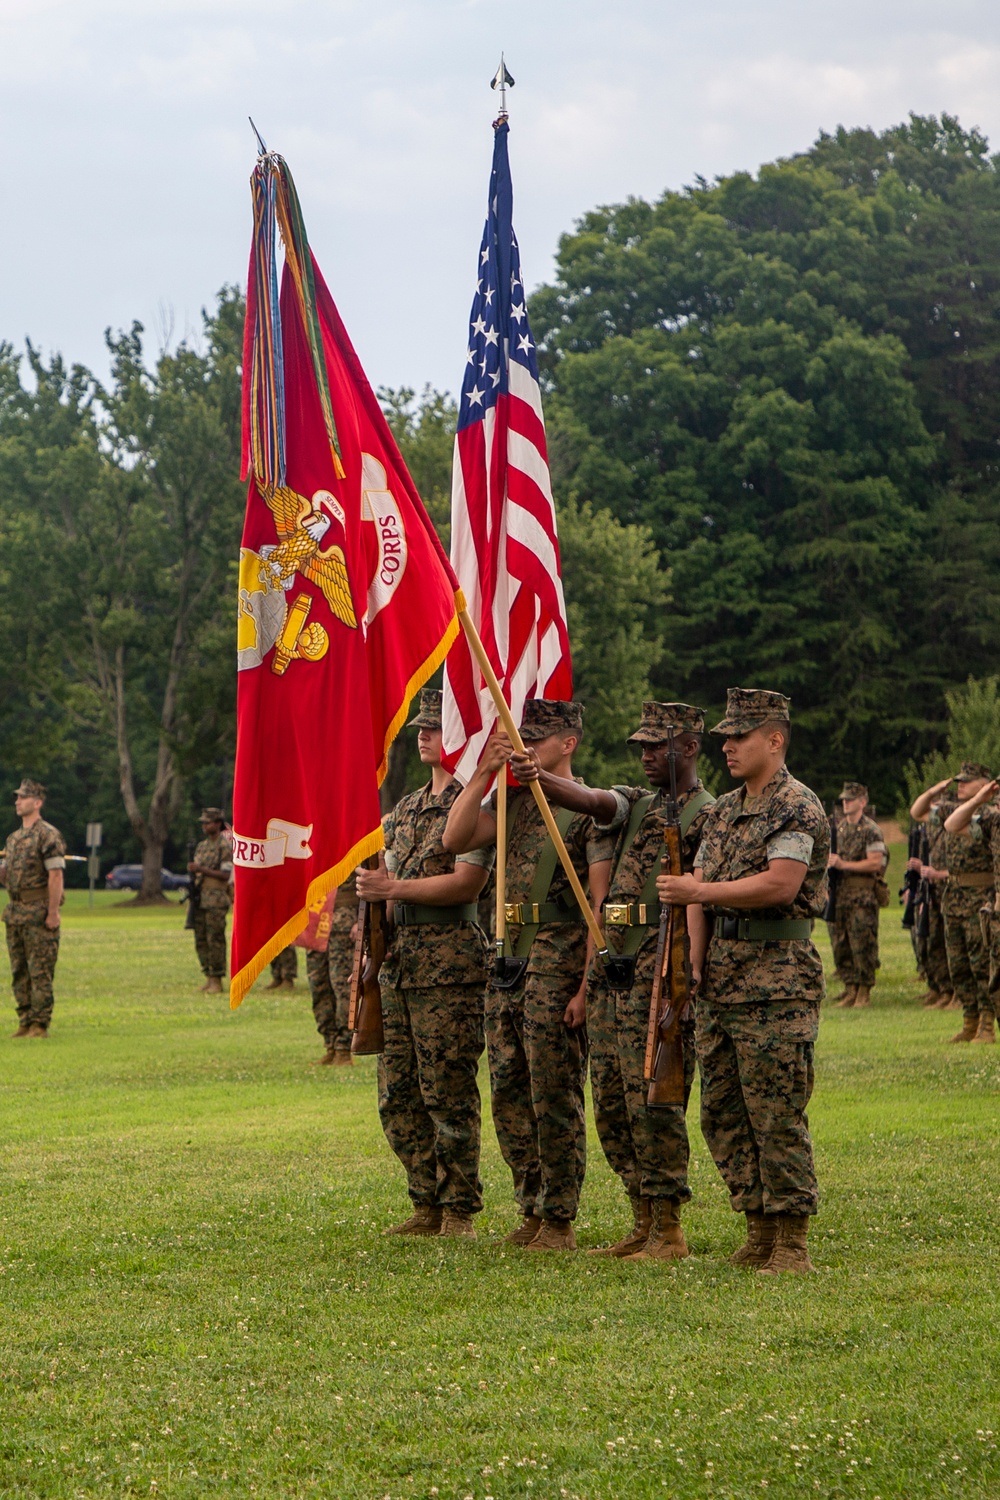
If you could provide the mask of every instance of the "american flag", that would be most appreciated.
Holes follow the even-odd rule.
[[[512,224],[512,189],[507,148],[508,126],[503,116],[496,126],[488,212],[480,253],[453,462],[451,560],[472,616],[517,723],[526,698],[572,698],[572,671],[535,348],[527,316],[518,247]],[[446,661],[443,712],[443,761],[464,782],[472,775],[497,718],[493,700],[462,636]]]

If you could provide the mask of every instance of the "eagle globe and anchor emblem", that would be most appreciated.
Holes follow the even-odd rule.
[[[282,676],[293,661],[319,662],[329,650],[329,633],[321,623],[310,618],[314,598],[303,591],[287,602],[299,574],[319,587],[334,616],[350,629],[358,628],[343,548],[336,543],[323,546],[335,519],[344,529],[346,520],[342,504],[327,490],[317,490],[309,500],[288,487],[261,487],[261,493],[274,518],[278,541],[255,550],[242,547],[240,556],[238,606],[238,670],[259,668],[273,648],[272,671]],[[405,532],[397,503],[388,486],[384,464],[367,452],[362,455],[361,518],[375,528],[375,565],[368,584],[367,606],[361,626],[366,631],[375,615],[389,603],[405,572],[407,556]]]

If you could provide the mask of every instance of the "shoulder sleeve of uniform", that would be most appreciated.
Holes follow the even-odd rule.
[[[51,825],[46,825],[39,843],[39,852],[46,870],[58,870],[65,869],[65,845],[61,835],[57,829]]]
[[[642,793],[640,789],[615,785],[608,790],[615,800],[615,810],[610,820],[606,823],[594,822],[594,829],[601,833],[608,834],[617,833],[625,824],[630,816],[631,810]]]
[[[767,857],[769,861],[778,859],[791,860],[809,865],[816,839],[809,834],[791,829],[784,829],[775,834],[766,844]]]
[[[611,861],[614,856],[617,839],[613,833],[605,831],[598,825],[592,823],[586,842],[586,856],[588,866]]]
[[[456,865],[460,863],[466,863],[490,870],[494,863],[496,855],[495,845],[490,845],[483,848],[469,851],[463,854],[457,855],[455,861]]]
[[[868,853],[875,852],[886,854],[887,850],[884,837],[877,824],[873,824],[866,832],[866,849]]]

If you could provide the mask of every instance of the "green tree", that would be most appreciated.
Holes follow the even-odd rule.
[[[13,388],[9,356],[3,365],[9,402],[0,457],[0,532],[10,539],[11,555],[36,561],[18,582],[14,596],[25,613],[20,624],[7,624],[16,659],[37,689],[32,729],[53,725],[45,755],[57,764],[85,744],[114,775],[126,820],[143,856],[142,900],[158,899],[164,850],[184,801],[185,776],[223,757],[233,738],[232,634],[235,612],[232,564],[237,555],[244,494],[238,480],[242,298],[229,288],[204,322],[203,349],[182,345],[146,367],[139,324],[110,341],[113,379],[105,390],[81,369],[67,373],[58,358],[46,366],[29,346],[35,390]]]
[[[828,796],[846,769],[867,779],[880,802],[894,803],[900,768],[915,741],[929,748],[940,736],[956,659],[966,671],[986,671],[1000,644],[1000,512],[994,442],[1000,414],[1000,174],[981,137],[947,118],[911,121],[884,133],[839,131],[804,155],[647,202],[635,200],[588,214],[561,242],[556,283],[537,292],[530,309],[550,390],[547,403],[557,489],[649,527],[670,576],[672,606],[664,621],[665,650],[653,683],[659,693],[721,707],[726,687],[738,682],[781,687],[794,698],[797,766]]]
[[[911,759],[905,767],[906,809],[919,793],[957,771],[962,761],[970,760],[986,766],[996,775],[1000,773],[1000,678],[994,675],[983,679],[969,678],[964,685],[948,692],[946,698],[948,716],[945,745],[917,762]]]

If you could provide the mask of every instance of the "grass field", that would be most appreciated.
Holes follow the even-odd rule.
[[[872,1011],[823,1013],[812,1118],[823,1196],[812,1252],[821,1272],[813,1278],[759,1278],[726,1265],[740,1231],[691,1113],[695,1202],[685,1217],[694,1256],[680,1266],[627,1265],[579,1256],[524,1256],[501,1243],[515,1219],[506,1172],[489,1126],[483,1134],[487,1204],[476,1245],[383,1239],[381,1229],[407,1211],[402,1174],[382,1138],[375,1109],[373,1058],[347,1072],[308,1066],[320,1053],[306,993],[274,999],[257,990],[237,1013],[195,992],[200,979],[181,910],[124,911],[102,892],[93,913],[75,892],[67,905],[53,1032],[47,1042],[3,1042],[0,1268],[0,1496],[148,1496],[517,1497],[521,1498],[879,1496],[1000,1496],[997,1334],[1000,1070],[998,1048],[945,1046],[958,1018],[922,1010],[897,907],[884,913],[883,968]],[[582,1245],[605,1243],[623,1225],[623,1199],[595,1141],[578,1230]]]

